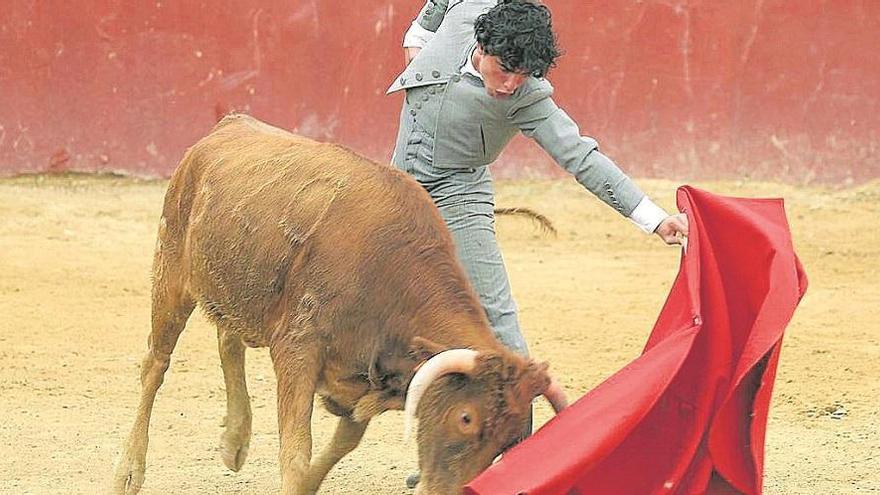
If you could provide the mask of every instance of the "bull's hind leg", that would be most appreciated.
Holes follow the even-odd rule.
[[[316,493],[320,485],[332,467],[359,444],[370,421],[356,422],[348,417],[341,417],[331,441],[313,460],[306,478],[305,489],[308,494]]]
[[[245,346],[238,336],[221,325],[218,329],[218,346],[226,388],[227,400],[227,412],[225,420],[225,429],[221,437],[221,452],[224,464],[233,471],[239,471],[245,461],[248,451],[252,428],[252,417],[249,397],[245,377]]]
[[[141,365],[141,376],[142,392],[133,427],[123,449],[115,470],[113,493],[118,494],[133,495],[139,492],[144,480],[146,452],[148,445],[148,430],[152,409],[157,392],[162,383],[170,362],[170,357],[189,316],[194,308],[195,303],[184,291],[177,280],[169,281],[167,275],[171,274],[178,275],[180,270],[169,271],[171,267],[162,262],[161,255],[157,255],[154,272],[152,311],[152,330],[148,339],[148,350]]]

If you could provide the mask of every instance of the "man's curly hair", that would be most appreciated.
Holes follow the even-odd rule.
[[[501,0],[496,6],[478,17],[475,23],[475,37],[483,52],[491,56],[498,56],[502,67],[505,71],[532,75],[536,77],[544,77],[551,67],[555,67],[555,60],[560,54],[556,36],[552,29],[551,14],[547,7],[531,0]]]

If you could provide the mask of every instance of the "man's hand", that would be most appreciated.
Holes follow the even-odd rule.
[[[656,228],[655,233],[665,242],[670,245],[677,244],[682,244],[688,233],[688,220],[685,213],[678,213],[680,214],[667,216]]]

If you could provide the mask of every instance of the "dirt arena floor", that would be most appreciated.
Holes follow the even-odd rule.
[[[165,183],[95,176],[35,177],[0,179],[0,494],[107,494],[117,454],[132,422],[139,392],[138,366],[146,347],[150,305],[150,265]],[[786,333],[768,426],[765,493],[782,495],[880,493],[880,236],[880,182],[843,190],[805,188],[759,183],[702,183],[693,185],[735,196],[785,196],[795,243],[812,284]],[[533,356],[548,361],[573,398],[582,395],[639,354],[677,271],[680,251],[643,234],[570,181],[499,183],[498,206],[528,206],[544,212],[556,222],[560,236],[546,239],[528,220],[499,218],[498,230]],[[234,474],[223,467],[217,447],[226,403],[213,328],[195,312],[177,349],[154,410],[144,494],[275,493],[279,487],[274,378],[266,350],[248,351],[248,377],[254,410],[254,432],[249,457],[242,471]],[[393,411],[374,420],[360,448],[329,473],[322,494],[408,494],[403,478],[416,468],[415,446],[402,443],[402,414]],[[648,193],[671,210],[676,183],[640,181]],[[327,441],[335,421],[319,408],[313,421],[317,448]],[[537,425],[549,419],[550,409],[542,402],[537,409]]]

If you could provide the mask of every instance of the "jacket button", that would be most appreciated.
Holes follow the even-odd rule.
[[[441,74],[439,70],[433,70],[432,72],[432,76],[435,78],[439,78]]]
[[[421,109],[421,102],[415,102],[414,105],[415,108],[417,109]]]
[[[410,112],[410,113],[412,116],[416,116],[417,112],[415,109],[411,109]]]
[[[460,75],[456,75],[458,74],[452,76],[451,81],[454,83],[456,83],[460,81]]]
[[[417,81],[421,81],[423,78],[422,74],[418,72],[415,75],[415,77]]]

